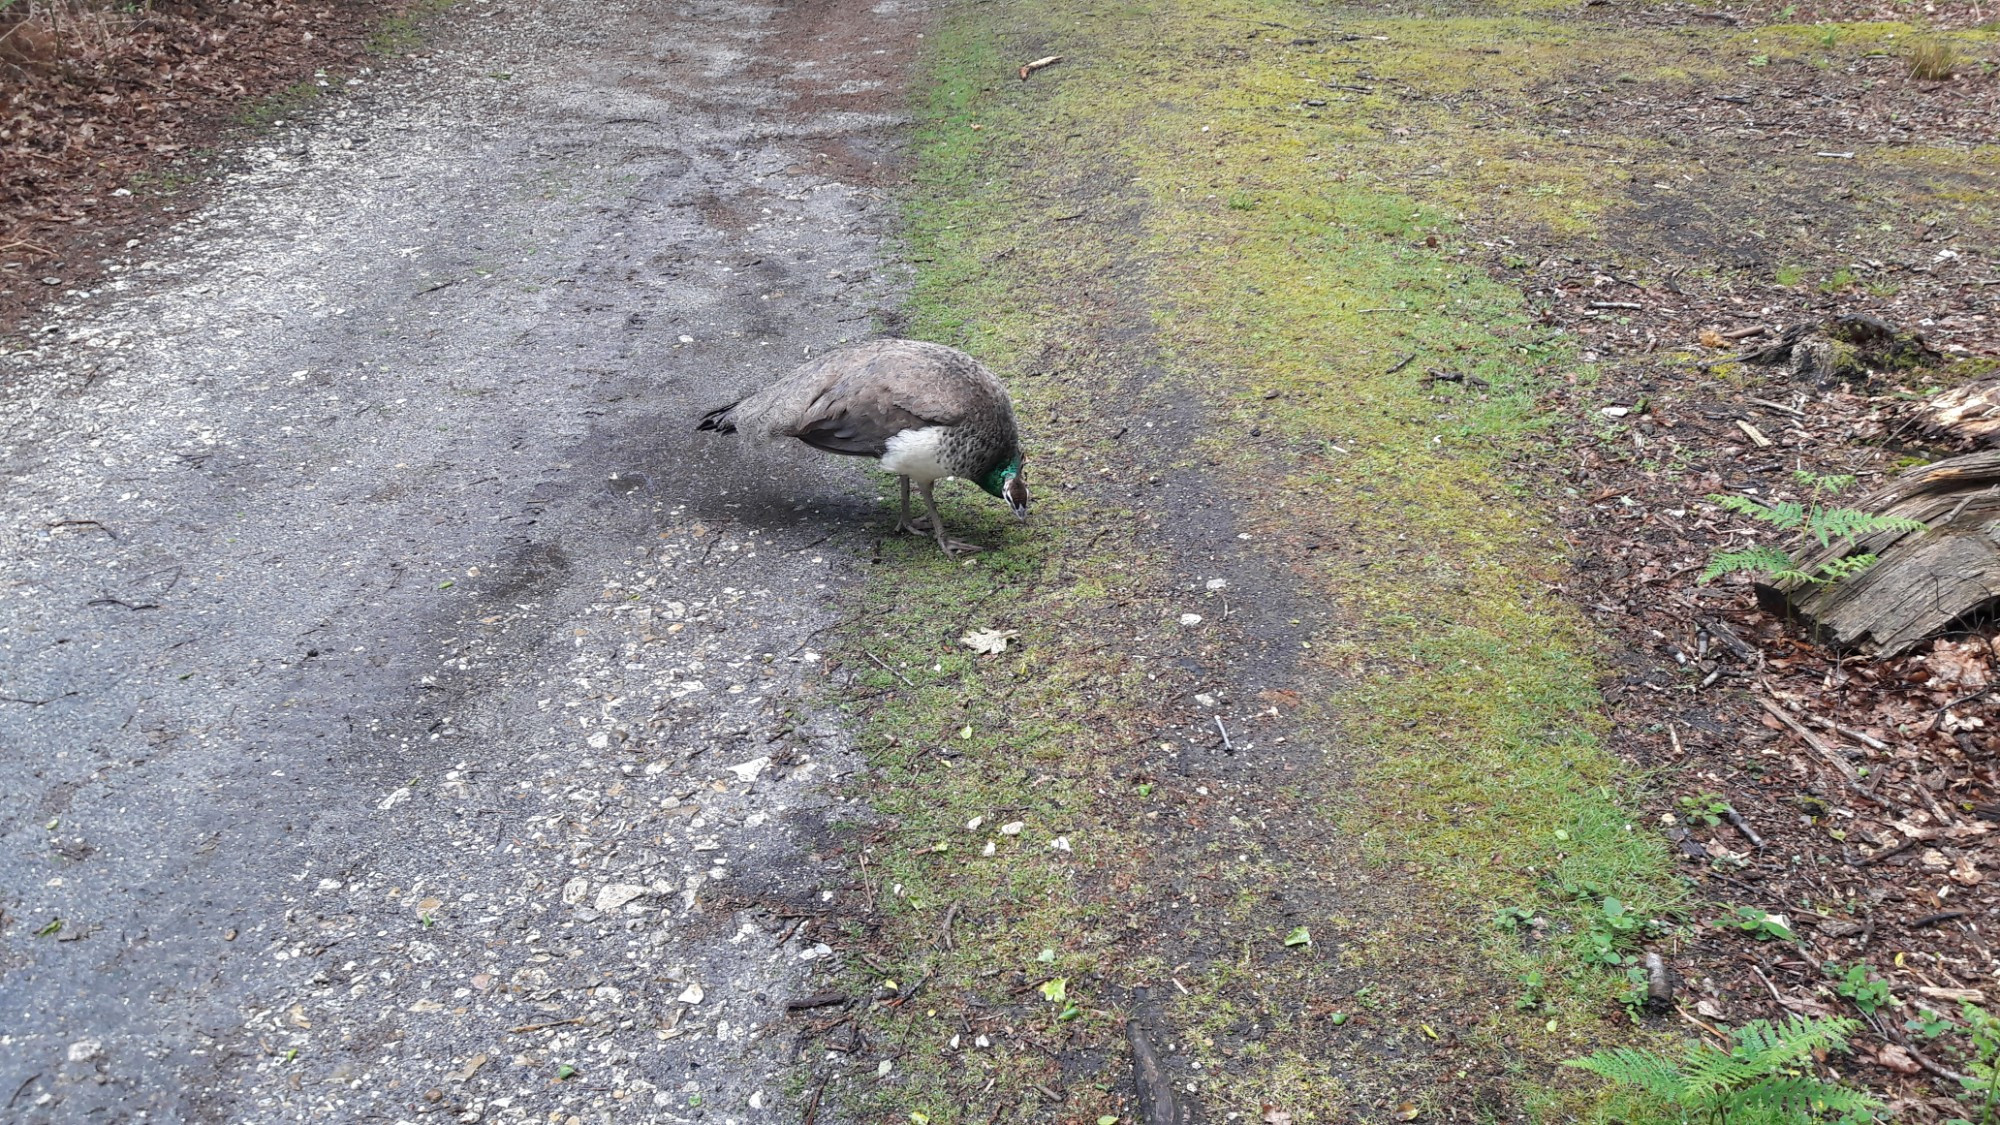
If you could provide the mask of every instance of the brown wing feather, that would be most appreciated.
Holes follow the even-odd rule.
[[[826,387],[788,431],[790,435],[826,451],[844,454],[882,456],[891,437],[905,430],[962,423],[966,416],[961,387],[953,380],[938,380],[940,351],[951,357],[949,350],[907,341],[884,341],[896,347],[881,346]]]

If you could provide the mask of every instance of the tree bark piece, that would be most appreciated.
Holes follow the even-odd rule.
[[[1812,574],[1823,564],[1851,554],[1873,553],[1881,560],[1855,577],[1822,586],[1792,581],[1758,591],[1772,609],[1787,606],[1838,646],[1872,648],[1883,656],[1899,655],[1966,615],[2000,602],[2000,449],[1955,457],[1908,471],[1877,492],[1854,503],[1857,509],[1880,515],[1913,518],[1929,525],[1929,532],[1884,531],[1805,556],[1799,568]]]
[[[1171,1080],[1160,1063],[1140,1014],[1136,1010],[1126,1023],[1126,1031],[1132,1054],[1133,1077],[1141,1125],[1187,1125],[1189,1118],[1174,1093]]]

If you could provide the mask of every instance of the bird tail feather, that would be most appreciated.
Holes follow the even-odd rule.
[[[697,427],[697,431],[712,431],[725,434],[736,433],[737,429],[732,414],[741,403],[741,399],[725,406],[713,410],[704,415]]]

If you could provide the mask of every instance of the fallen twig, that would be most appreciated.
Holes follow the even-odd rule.
[[[889,672],[907,686],[915,687],[914,683],[871,652],[863,648],[862,653],[884,670]]]
[[[517,1026],[507,1029],[511,1034],[525,1034],[557,1027],[585,1023],[584,1017],[572,1017],[572,1018],[542,1023]]]
[[[1853,866],[1859,868],[1871,866],[1900,854],[1912,848],[1918,841],[1914,839],[1905,839],[1904,841],[1863,857],[1853,862]]]
[[[1915,929],[1939,925],[1965,916],[1967,912],[1962,910],[1946,910],[1921,917],[1913,920],[1908,924],[1908,928]]]
[[[1732,806],[1725,806],[1722,811],[1723,818],[1729,823],[1751,843],[1754,848],[1761,850],[1765,847],[1764,841],[1741,814]]]
[[[1218,715],[1213,717],[1223,741],[1223,745],[1226,753],[1234,754],[1234,748],[1227,731],[1220,716]]]
[[[1023,65],[1019,69],[1019,78],[1025,82],[1035,72],[1063,61],[1063,56],[1053,55],[1037,59]]]
[[[1798,735],[1806,744],[1839,772],[1848,788],[1875,804],[1887,807],[1886,802],[1861,785],[1858,775],[1853,766],[1839,757],[1835,751],[1771,700],[1759,698],[1759,702],[1766,711]]]

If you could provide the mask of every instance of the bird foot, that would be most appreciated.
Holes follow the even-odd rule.
[[[913,535],[927,538],[932,536],[929,520],[925,517],[917,517],[911,520],[899,520],[895,528],[896,533]]]
[[[960,554],[967,554],[976,553],[986,550],[985,546],[965,542],[953,539],[946,539],[939,542],[947,557],[956,557]]]

